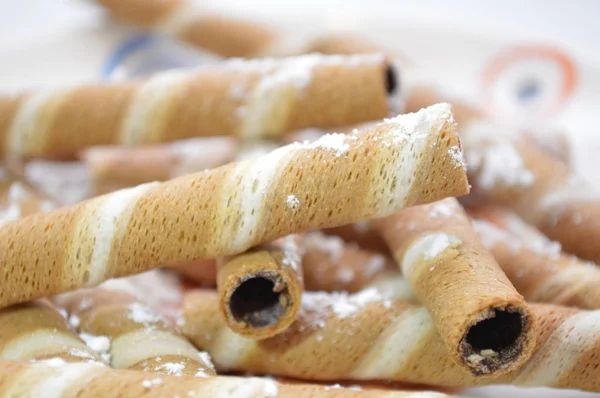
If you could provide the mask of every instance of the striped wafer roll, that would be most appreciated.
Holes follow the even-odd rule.
[[[287,328],[296,318],[302,302],[303,285],[301,261],[303,253],[298,245],[296,236],[290,235],[272,243],[220,261],[217,272],[217,287],[219,294],[219,304],[221,315],[228,326],[239,335],[259,340],[277,335]]]
[[[177,397],[211,398],[215,397],[248,398],[394,398],[450,398],[449,395],[434,392],[392,391],[387,390],[346,388],[339,386],[327,386],[312,384],[287,384],[278,382],[268,378],[219,376],[200,378],[185,376],[154,375],[132,370],[117,370],[95,364],[68,364],[57,361],[48,361],[31,364],[7,361],[0,361],[0,397],[38,397],[36,396],[63,398],[71,397],[90,398],[121,397],[135,397],[154,398]]]
[[[482,241],[491,251],[502,268],[517,290],[529,301],[550,303],[577,307],[587,309],[600,309],[600,269],[596,265],[562,253],[560,243],[550,241],[540,232],[525,223],[513,213],[495,208],[476,208],[472,214],[475,218],[474,226]]]
[[[0,224],[19,219],[28,215],[40,212],[47,212],[56,208],[57,204],[53,201],[45,197],[26,183],[20,180],[3,166],[0,166]]]
[[[311,127],[327,128],[378,119],[386,116],[389,108],[388,95],[395,94],[389,76],[394,74],[393,68],[379,55],[333,56],[313,54],[283,59],[232,60],[216,65],[160,73],[146,80],[122,83],[98,83],[63,89],[22,94],[14,97],[0,99],[0,152],[20,156],[66,156],[91,146],[120,144],[129,145],[151,144],[202,136],[235,135],[244,138],[277,137],[289,131]]]
[[[455,159],[460,147],[449,104],[439,104],[413,114],[401,115],[372,128],[349,135],[334,134],[325,136],[312,144],[293,144],[278,149],[265,156],[182,177],[163,183],[151,183],[105,195],[76,205],[6,224],[0,231],[0,265],[6,274],[0,281],[0,306],[98,284],[104,280],[142,272],[151,268],[189,260],[202,260],[237,254],[257,245],[296,232],[345,224],[359,220],[388,215],[403,207],[466,194],[468,187],[464,166]]]
[[[58,358],[67,362],[103,362],[97,354],[89,348],[69,327],[66,320],[57,309],[44,300],[8,307],[0,311],[0,360],[34,361]]]
[[[264,52],[264,48],[276,39],[279,33],[260,23],[218,15],[200,8],[191,0],[98,0],[113,16],[140,27],[175,37],[188,43],[226,57],[252,57]]]
[[[200,376],[210,376],[216,374],[207,354],[198,351],[163,318],[135,295],[136,287],[125,279],[109,281],[99,287],[81,290],[59,296],[54,300],[69,313],[69,321],[77,330],[80,336],[88,345],[106,358],[111,367],[118,369],[133,369],[165,374]]]
[[[491,254],[479,239],[467,215],[455,198],[449,198],[442,201],[405,209],[391,216],[373,221],[374,225],[388,244],[403,274],[413,288],[416,296],[431,313],[436,327],[452,358],[474,374],[501,374],[513,370],[528,359],[535,344],[533,319],[523,298],[512,285]]]
[[[446,349],[426,308],[401,300],[385,299],[372,288],[352,295],[305,292],[302,310],[296,322],[285,332],[268,340],[258,341],[244,338],[233,333],[224,325],[218,315],[217,293],[210,291],[191,291],[185,296],[183,331],[196,346],[209,352],[218,371],[239,371],[315,380],[388,380],[451,387],[462,387],[490,384],[513,384],[527,386],[545,386],[600,391],[600,358],[596,355],[599,343],[600,311],[583,311],[572,308],[539,304],[531,305],[540,326],[536,330],[536,349],[531,359],[514,371],[501,376],[484,375],[474,376],[455,363]]]
[[[168,143],[137,147],[110,146],[89,148],[82,153],[82,159],[87,167],[96,194],[100,194],[153,181],[162,181],[178,177],[183,175],[217,167],[234,160],[238,144],[233,138],[225,137],[216,138],[198,138]]]

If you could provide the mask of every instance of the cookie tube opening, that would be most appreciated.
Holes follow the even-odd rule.
[[[229,301],[230,312],[236,321],[246,323],[252,327],[259,328],[277,324],[282,316],[286,313],[291,298],[285,282],[274,273],[262,272],[251,276],[240,283],[238,287],[234,290]]]
[[[385,78],[386,90],[389,96],[396,94],[399,88],[399,84],[398,79],[397,72],[392,64],[387,64],[385,71]]]
[[[469,328],[461,345],[462,356],[470,367],[475,375],[491,373],[512,363],[522,352],[529,324],[528,314],[517,308],[509,307],[507,308],[493,308],[478,321]]]

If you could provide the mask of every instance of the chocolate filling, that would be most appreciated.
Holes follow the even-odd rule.
[[[461,345],[461,353],[463,358],[476,375],[490,373],[505,366],[520,356],[525,340],[525,332],[528,328],[528,316],[516,308],[510,307],[506,308],[496,308],[491,310],[486,318],[479,321],[470,327]]]
[[[230,311],[236,321],[240,322],[244,322],[253,327],[261,328],[276,324],[286,311],[291,298],[285,284],[277,274],[266,272],[260,272],[242,281],[232,294],[229,303]]]
[[[396,72],[394,68],[391,64],[388,64],[385,70],[386,91],[390,95],[391,95],[395,94],[398,89],[398,80]]]

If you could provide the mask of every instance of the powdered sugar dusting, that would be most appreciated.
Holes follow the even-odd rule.
[[[146,305],[136,302],[129,304],[128,309],[129,309],[128,318],[134,322],[138,323],[143,324],[148,327],[161,321],[163,319],[154,312],[151,308]]]
[[[535,177],[533,173],[527,169],[521,157],[513,145],[509,143],[503,143],[467,152],[467,158],[470,166],[477,170],[476,182],[478,187],[483,190],[492,190],[498,186],[511,187],[529,187],[534,183]]]
[[[162,378],[154,378],[149,380],[145,380],[142,382],[142,386],[145,388],[150,388],[154,386],[158,386],[158,385],[162,384]]]
[[[466,165],[464,159],[463,153],[461,149],[458,145],[453,145],[455,146],[451,146],[448,150],[448,153],[451,157],[455,168],[466,168]]]
[[[326,253],[331,261],[335,262],[339,261],[345,250],[346,243],[340,237],[325,234],[319,231],[315,231],[304,234],[304,243],[307,250],[312,251],[316,251],[322,253]]]
[[[296,196],[292,194],[287,196],[286,201],[287,206],[292,210],[294,210],[298,209],[300,205],[300,201],[299,200]]]
[[[183,363],[171,362],[167,362],[156,367],[156,370],[164,373],[168,375],[182,376],[182,373],[185,368],[185,364]]]
[[[110,363],[111,355],[110,357],[111,340],[106,336],[98,336],[83,332],[78,335],[86,344],[90,349],[97,353],[108,363]]]
[[[456,215],[458,211],[460,211],[461,208],[456,199],[448,199],[437,202],[431,205],[431,209],[428,215],[431,217],[448,217]]]
[[[345,153],[350,149],[350,145],[345,140],[357,140],[356,136],[347,135],[339,133],[332,133],[324,135],[317,140],[309,144],[305,143],[306,148],[310,149],[315,148],[320,148],[332,151],[337,158]]]
[[[328,309],[332,310],[339,319],[351,317],[362,310],[368,304],[376,302],[383,302],[386,307],[390,306],[391,302],[383,298],[376,288],[368,288],[354,294],[349,294],[345,292],[335,292],[331,293],[319,292],[308,292],[303,295],[303,306],[309,306],[313,308],[320,308],[321,312]]]
[[[282,263],[291,267],[296,271],[300,269],[303,254],[296,241],[297,237],[294,235],[289,235],[279,240],[282,248],[283,254],[283,258]]]
[[[414,267],[420,260],[427,261],[433,260],[450,248],[460,245],[462,242],[457,236],[444,233],[433,233],[424,236],[412,244],[409,249],[405,252],[402,262],[402,271],[409,279]],[[436,268],[430,265],[428,270],[432,271]]]
[[[270,379],[265,378],[265,389],[264,391],[265,397],[272,398],[273,398],[277,397],[279,392],[279,388],[276,382]]]

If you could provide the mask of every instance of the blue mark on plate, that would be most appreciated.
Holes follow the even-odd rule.
[[[530,101],[541,95],[542,91],[542,88],[537,80],[527,80],[522,82],[517,89],[517,97],[519,101],[524,102]]]
[[[132,54],[137,52],[140,50],[148,48],[153,42],[155,40],[153,36],[149,34],[143,34],[141,35],[137,35],[127,40],[116,48],[113,54],[105,64],[101,72],[101,77],[105,79],[110,77],[118,67],[122,65],[127,58]]]

